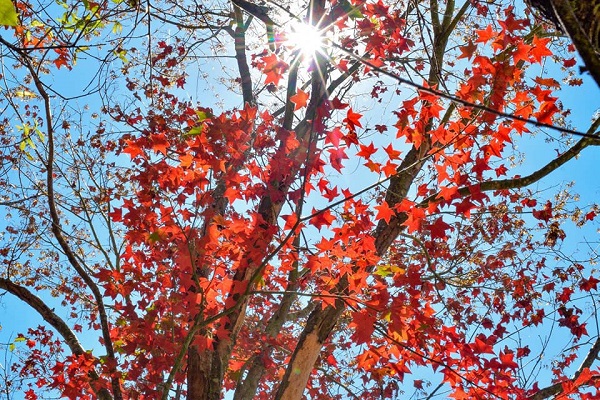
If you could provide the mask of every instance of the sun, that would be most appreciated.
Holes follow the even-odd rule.
[[[287,43],[293,50],[298,50],[305,59],[313,59],[317,53],[324,53],[324,38],[323,33],[313,26],[305,23],[296,23],[291,26],[291,31],[286,34]]]

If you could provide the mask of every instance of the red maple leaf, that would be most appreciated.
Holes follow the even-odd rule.
[[[446,232],[448,230],[452,230],[452,227],[448,224],[444,222],[442,217],[440,217],[432,224],[430,224],[429,228],[431,235],[432,239],[439,238],[444,239],[447,237]]]
[[[552,205],[548,200],[542,210],[533,210],[532,213],[534,217],[535,218],[544,221],[548,222],[552,217],[553,216],[552,209]]]
[[[344,136],[344,133],[342,132],[340,127],[334,127],[331,131],[327,132],[327,134],[325,140],[326,143],[330,143],[335,147],[339,147],[340,141]]]
[[[53,62],[55,66],[59,69],[63,66],[67,67],[68,70],[72,69],[71,65],[69,63],[68,54],[66,55],[62,55],[56,58]]]
[[[467,198],[456,204],[455,205],[456,213],[468,217],[470,216],[470,211],[476,207],[471,201]]]
[[[388,146],[384,147],[384,150],[388,155],[391,161],[399,158],[401,154],[401,152],[394,149],[391,143]]]
[[[167,149],[170,145],[170,144],[167,140],[164,134],[156,134],[158,135],[153,135],[152,140],[152,149],[164,155],[166,155],[167,151]]]
[[[471,58],[476,50],[477,49],[477,45],[475,44],[470,40],[468,44],[464,46],[460,46],[459,49],[461,53],[462,54],[456,58],[458,59],[463,59],[461,58],[471,59]]]
[[[504,143],[500,142],[496,140],[492,140],[489,144],[482,146],[482,151],[484,154],[484,158],[485,160],[489,160],[489,158],[493,156],[497,157],[501,157],[501,153],[504,147]]]
[[[553,78],[543,78],[538,76],[533,80],[540,85],[550,87],[556,88],[560,88],[560,84]]]
[[[555,101],[544,101],[540,106],[539,112],[533,114],[539,122],[543,123],[552,124],[552,116],[557,113],[561,110],[556,106]]]
[[[362,116],[362,114],[356,113],[350,108],[347,112],[347,117],[343,120],[347,125],[350,130],[355,130],[356,127],[362,127],[361,122],[360,124],[360,119]]]
[[[377,318],[375,313],[369,313],[364,311],[352,312],[352,321],[351,326],[354,327],[355,331],[352,336],[352,337],[356,344],[366,343],[366,342],[370,341],[372,335],[374,331],[375,325]]]
[[[517,46],[512,55],[513,59],[513,61],[516,65],[519,61],[528,61],[529,59],[530,49],[531,51],[532,46],[525,44],[527,43],[519,42]]]
[[[122,151],[122,152],[130,155],[131,159],[133,159],[139,156],[145,159],[145,155],[144,151],[136,141],[132,140],[125,140],[125,145]]]
[[[471,349],[476,353],[487,354],[495,354],[492,345],[488,342],[488,338],[487,338],[483,335],[478,335],[480,336],[476,337],[475,342],[470,345]]]
[[[387,126],[385,125],[376,124],[375,126],[375,130],[376,130],[380,133],[387,131]]]
[[[266,75],[265,84],[273,83],[274,85],[278,85],[279,82],[288,66],[287,64],[279,59],[276,54],[271,54],[260,59],[265,63],[265,64],[262,70],[265,75]]]
[[[344,146],[337,148],[326,150],[329,154],[330,165],[339,172],[341,172],[343,168],[342,160],[350,158],[346,154]]]
[[[519,365],[514,361],[514,353],[511,351],[504,350],[503,352],[500,352],[499,357],[501,363],[504,368],[511,369],[518,369]]]
[[[458,188],[455,186],[441,186],[437,198],[442,198],[447,201],[452,200],[456,196],[458,192]]]
[[[374,145],[372,141],[368,146],[363,145],[359,144],[360,149],[361,150],[356,153],[356,155],[367,159],[371,158],[369,157],[378,151],[377,150]]]
[[[563,60],[563,66],[567,68],[572,67],[575,65],[576,65],[576,59],[574,58],[569,58],[571,59],[567,59]]]
[[[487,25],[486,29],[481,30],[477,30],[475,31],[478,37],[476,40],[476,43],[485,43],[494,38],[497,36],[497,32],[493,31],[491,25]]]
[[[591,275],[588,279],[582,278],[580,284],[580,288],[583,290],[588,292],[592,290],[597,290],[598,283],[600,283],[600,280],[599,280],[592,276]]]
[[[553,53],[547,48],[547,44],[551,41],[551,38],[540,38],[535,35],[532,42],[533,46],[530,53],[533,58],[537,63],[541,63],[544,57],[553,55]]]
[[[340,109],[344,109],[349,106],[349,105],[350,104],[341,102],[337,96],[330,101],[331,108],[334,110]]]
[[[528,346],[524,346],[526,347],[518,347],[517,350],[517,357],[519,358],[528,356],[531,352],[531,351]]]
[[[311,217],[309,222],[314,226],[320,231],[323,226],[330,226],[334,222],[336,218],[332,214],[330,210],[326,210],[317,212],[317,210],[313,208],[312,213],[314,217]]]
[[[375,207],[375,208],[378,212],[376,217],[376,221],[377,220],[383,219],[386,223],[389,223],[391,218],[395,215],[395,213],[393,209],[389,207],[388,203],[384,200],[380,205],[376,206]]]
[[[295,105],[295,109],[293,110],[297,110],[306,106],[308,98],[309,98],[309,94],[300,89],[298,89],[297,93],[294,95],[290,97],[290,101],[292,101]]]

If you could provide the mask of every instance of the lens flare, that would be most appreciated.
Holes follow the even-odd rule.
[[[303,56],[307,58],[312,58],[319,52],[323,53],[324,45],[324,38],[321,32],[313,26],[305,23],[297,23],[292,26],[291,31],[287,35],[287,41],[289,46],[300,51]]]

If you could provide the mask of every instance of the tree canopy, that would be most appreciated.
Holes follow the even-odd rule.
[[[5,398],[140,399],[348,399],[415,398],[502,399],[599,398],[600,394],[597,245],[598,206],[567,182],[551,181],[560,171],[597,193],[597,178],[577,168],[578,158],[597,150],[600,119],[597,114],[565,105],[567,90],[590,102],[597,98],[597,86],[579,69],[578,46],[540,5],[529,8],[508,0],[386,0],[228,1],[59,0],[48,2],[0,0],[0,23],[6,26],[0,37],[0,206],[5,217],[0,226],[0,297],[6,308],[22,302],[31,312],[26,329],[14,331],[10,321],[2,321],[0,391]]]

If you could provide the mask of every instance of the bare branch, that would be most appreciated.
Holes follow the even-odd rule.
[[[575,381],[582,374],[584,370],[591,367],[595,360],[597,360],[600,353],[600,337],[598,337],[582,363],[579,368],[571,379],[571,381]],[[546,399],[552,396],[562,393],[563,389],[563,382],[558,382],[552,385],[541,389],[536,393],[528,398],[531,400],[541,400]]]
[[[39,315],[59,333],[74,355],[81,355],[85,353],[85,350],[74,333],[64,321],[51,309],[47,306],[45,302],[24,287],[14,283],[9,280],[4,278],[0,278],[0,289],[4,289],[18,298],[37,311]],[[101,400],[112,400],[113,398],[106,388],[98,390],[93,385],[91,386]],[[97,381],[99,377],[95,371],[90,371],[90,377],[93,381]]]
[[[55,150],[53,121],[51,113],[50,97],[46,90],[37,73],[37,70],[28,56],[24,54],[0,37],[0,42],[15,51],[21,58],[23,63],[31,74],[35,86],[43,100],[44,108],[44,117],[46,121],[48,146],[47,150],[46,173],[47,195],[50,217],[52,224],[52,231],[60,247],[71,265],[93,293],[98,312],[102,330],[102,335],[108,358],[113,361],[113,370],[116,364],[116,360],[110,332],[108,318],[104,304],[102,293],[97,285],[79,262],[77,257],[64,237],[61,225],[61,220],[56,206],[54,188],[54,162]],[[111,380],[114,398],[118,400],[122,399],[120,384],[115,370],[115,374]]]

